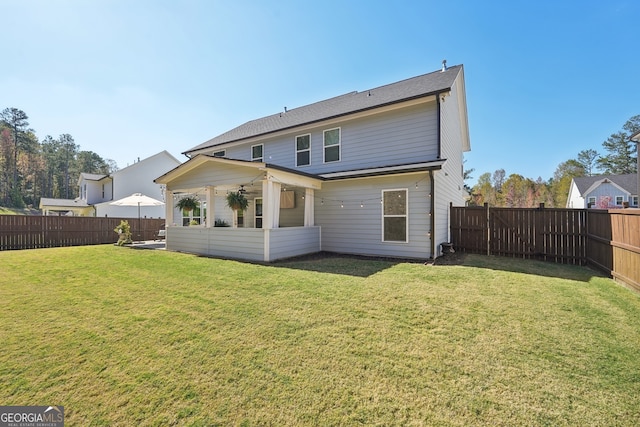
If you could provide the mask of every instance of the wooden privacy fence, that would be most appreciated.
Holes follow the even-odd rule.
[[[114,243],[118,240],[118,235],[113,230],[120,224],[121,220],[127,220],[131,227],[133,240],[153,240],[157,233],[165,224],[165,219],[89,217],[35,216],[9,215],[0,215],[0,250],[34,249],[39,248],[88,245]]]
[[[451,207],[451,242],[456,250],[463,252],[544,260],[563,264],[592,265],[640,291],[640,209],[613,209],[609,210],[579,209],[547,209],[542,205],[538,208],[493,208],[486,205],[482,207]]]

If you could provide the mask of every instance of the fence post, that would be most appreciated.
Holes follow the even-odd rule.
[[[485,210],[486,214],[486,230],[487,236],[486,234],[487,245],[486,249],[488,257],[491,253],[490,247],[491,243],[491,239],[490,214],[490,210],[489,205],[488,203],[484,203]]]

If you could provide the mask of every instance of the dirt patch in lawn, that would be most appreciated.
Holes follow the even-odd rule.
[[[467,255],[466,253],[458,252],[454,252],[452,253],[447,253],[441,256],[436,258],[433,265],[462,265],[464,262]]]

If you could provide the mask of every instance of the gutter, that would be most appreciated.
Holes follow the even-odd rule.
[[[436,212],[435,209],[436,203],[434,175],[433,170],[429,170],[430,186],[430,224],[431,236],[430,240],[431,250],[431,259],[435,261],[436,255],[436,248],[435,239],[436,235],[435,224],[435,216]],[[441,102],[440,97],[443,92],[436,92],[437,138],[437,159],[441,159],[442,150],[441,147],[442,143],[441,130]]]

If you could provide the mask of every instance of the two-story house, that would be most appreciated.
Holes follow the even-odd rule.
[[[186,151],[190,160],[155,180],[167,188],[167,249],[223,257],[267,261],[321,251],[363,255],[426,259],[438,256],[441,243],[449,240],[449,205],[464,205],[463,153],[470,149],[463,65],[458,65],[391,84],[359,92],[353,92],[248,122]],[[249,208],[238,217],[225,205],[228,192],[241,192],[250,200]],[[186,195],[196,196],[200,201],[200,209],[189,213],[175,210],[175,202]],[[231,228],[215,227],[222,221],[239,225]],[[197,222],[200,226],[185,226]]]
[[[164,188],[153,181],[157,176],[180,165],[180,161],[165,150],[147,158],[138,161],[124,168],[110,174],[99,174],[81,173],[78,179],[79,197],[75,199],[63,199],[41,198],[40,207],[44,215],[51,214],[69,214],[80,216],[139,217],[137,207],[129,206],[114,206],[110,202],[129,196],[134,193],[142,193],[148,196],[162,201],[164,197]],[[163,206],[145,207],[145,217],[165,217],[165,210]]]
[[[579,177],[573,178],[570,187],[566,207],[577,209],[593,208],[602,209],[628,207],[638,207],[638,174],[625,174],[623,175],[606,175]]]

